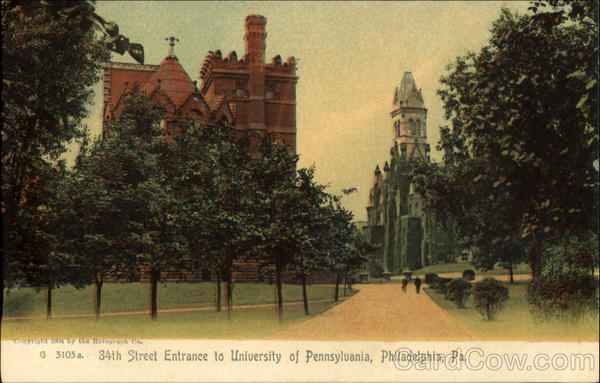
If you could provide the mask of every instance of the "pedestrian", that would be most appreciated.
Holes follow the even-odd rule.
[[[419,277],[417,276],[414,282],[416,289],[416,293],[418,294],[420,293],[421,281]]]
[[[405,292],[407,291],[407,287],[408,281],[406,278],[402,280],[402,291]]]

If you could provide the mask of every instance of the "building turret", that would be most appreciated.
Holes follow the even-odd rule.
[[[271,134],[274,140],[284,144],[294,151],[296,144],[296,85],[298,78],[296,74],[296,59],[289,56],[285,61],[279,54],[269,60],[265,60],[266,39],[266,18],[259,15],[248,15],[245,20],[245,53],[239,55],[235,52],[224,55],[218,50],[209,52],[200,69],[201,82],[199,91],[215,111],[225,100],[228,105],[235,120],[234,128],[238,137],[247,137],[249,144],[248,149],[249,153],[256,153],[260,145],[260,137],[265,133]]]
[[[391,114],[394,134],[394,144],[405,144],[408,159],[427,159],[426,150],[426,142],[427,138],[426,129],[427,110],[425,107],[421,90],[417,88],[416,84],[411,72],[405,72],[401,80],[400,86],[394,90],[393,106]]]
[[[388,162],[386,161],[384,165],[384,172],[387,173],[391,170],[390,169]]]
[[[373,184],[377,184],[377,183],[381,177],[381,171],[378,165],[377,164],[373,174]]]
[[[265,33],[266,18],[259,15],[248,15],[245,23],[246,31],[244,38],[246,43],[246,53],[249,63],[249,81],[248,85],[249,99],[249,112],[248,129],[255,130],[265,131],[265,125],[264,115],[265,109],[265,85],[264,62],[266,43],[266,31]]]

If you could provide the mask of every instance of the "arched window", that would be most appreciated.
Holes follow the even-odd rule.
[[[397,119],[394,123],[395,135],[397,137],[401,136],[400,135],[400,124],[398,120]]]
[[[412,118],[410,119],[409,120],[409,134],[414,136],[415,134],[415,122]]]

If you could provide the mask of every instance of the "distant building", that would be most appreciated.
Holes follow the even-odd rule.
[[[436,261],[438,256],[438,251],[433,251],[434,237],[444,234],[432,226],[431,219],[423,208],[423,201],[415,191],[411,180],[410,161],[430,161],[430,146],[427,142],[427,113],[421,91],[417,87],[411,72],[405,72],[399,87],[394,90],[393,103],[391,114],[391,122],[393,134],[393,142],[390,152],[391,160],[385,162],[382,172],[378,164],[374,171],[367,210],[368,223],[364,230],[368,240],[383,247],[382,257],[380,261],[383,272],[400,273],[406,269],[417,269]]]

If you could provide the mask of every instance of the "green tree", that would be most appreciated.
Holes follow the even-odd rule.
[[[189,248],[187,258],[188,267],[194,270],[203,269],[211,270],[217,276],[216,285],[216,309],[220,312],[220,280],[225,282],[225,300],[228,310],[228,316],[231,317],[233,302],[233,285],[232,276],[235,259],[242,259],[255,252],[260,242],[260,237],[254,222],[251,188],[250,158],[244,153],[241,142],[236,140],[230,127],[223,125],[203,125],[196,123],[191,125],[175,138],[175,158],[171,163],[175,165],[177,198],[181,199],[181,208],[179,219]]]
[[[17,263],[13,257],[9,263],[11,279],[7,281],[7,286],[32,286],[45,289],[46,318],[52,318],[52,293],[54,289],[71,282],[68,271],[72,262],[69,254],[65,252],[57,224],[62,216],[64,185],[67,173],[64,161],[60,161],[52,167],[47,161],[40,161],[38,177],[35,182],[30,183],[23,194],[27,199],[21,204],[14,217],[15,221],[12,227],[14,231],[12,238],[18,238],[18,247],[13,248],[20,256]]]
[[[96,38],[88,20],[74,17],[58,12],[52,7],[47,7],[26,2],[2,1],[2,51],[3,81],[2,96],[3,102],[2,115],[4,121],[2,131],[3,154],[2,159],[3,219],[5,231],[4,244],[4,279],[16,283],[25,282],[27,273],[33,276],[36,272],[30,265],[40,266],[37,261],[30,258],[39,251],[23,251],[37,242],[23,243],[29,234],[23,231],[32,226],[24,224],[27,212],[37,211],[37,206],[32,205],[44,197],[33,196],[34,191],[43,189],[34,185],[39,182],[44,183],[45,169],[63,153],[67,142],[84,134],[84,129],[81,122],[87,115],[87,108],[92,98],[91,86],[99,80],[100,63],[108,58],[107,52]]]
[[[526,250],[524,241],[516,236],[505,240],[499,239],[481,247],[474,253],[472,264],[480,270],[485,271],[493,269],[496,264],[498,264],[509,272],[509,282],[514,284],[514,265],[526,260]]]
[[[130,213],[136,210],[136,201],[133,195],[131,169],[128,162],[133,154],[127,142],[119,139],[121,129],[102,139],[98,139],[91,143],[84,142],[76,159],[74,167],[65,180],[61,194],[61,213],[55,225],[62,244],[63,251],[71,257],[71,266],[63,272],[68,273],[70,283],[78,288],[93,284],[94,288],[94,297],[93,310],[97,318],[100,316],[103,284],[107,276],[126,280],[134,272],[136,253],[131,246],[132,224]]]
[[[107,149],[98,160],[107,162],[95,168],[101,173],[95,175],[101,178],[108,176],[104,171],[112,168],[115,178],[106,180],[105,186],[115,191],[118,196],[110,201],[110,208],[125,213],[124,227],[118,238],[109,238],[113,240],[119,240],[123,253],[135,255],[125,258],[130,263],[124,268],[131,270],[147,272],[149,276],[149,308],[151,319],[157,319],[157,287],[162,270],[175,267],[181,267],[186,245],[177,216],[181,202],[176,196],[174,188],[176,174],[172,171],[173,145],[160,126],[161,112],[145,95],[134,93],[127,96],[121,116],[108,128],[102,145]]]
[[[334,290],[334,299],[336,302],[339,298],[339,284],[341,280],[346,281],[350,275],[364,265],[368,260],[366,253],[369,248],[367,243],[362,240],[352,222],[353,216],[351,212],[343,207],[341,203],[341,197],[333,195],[329,195],[329,201],[325,206],[324,218],[326,223],[326,229],[320,235],[322,258],[322,264],[325,269],[336,274],[336,282]]]
[[[298,212],[294,222],[298,235],[298,245],[295,251],[296,256],[293,262],[293,266],[302,284],[303,303],[305,315],[309,315],[309,310],[306,278],[311,273],[319,269],[322,262],[321,259],[324,243],[321,237],[322,233],[326,230],[326,212],[324,204],[326,203],[328,196],[325,192],[325,186],[316,183],[314,179],[315,167],[299,169],[297,173],[296,186],[296,191],[298,198]]]
[[[254,204],[255,218],[261,238],[261,252],[250,256],[259,261],[262,267],[273,267],[275,272],[277,306],[279,318],[283,320],[283,304],[282,281],[283,274],[287,267],[294,262],[303,233],[299,231],[295,219],[302,214],[296,184],[296,167],[298,156],[291,153],[287,147],[275,143],[270,136],[266,135],[261,139],[260,154],[253,161],[251,168],[253,187],[252,199]]]
[[[567,233],[573,233],[597,227],[598,198],[598,173],[592,165],[598,156],[597,95],[597,23],[596,18],[597,2],[565,9],[563,1],[552,2],[556,7],[543,6],[548,2],[536,2],[528,15],[516,15],[505,9],[493,26],[491,41],[478,53],[471,53],[458,58],[442,81],[443,87],[438,92],[444,102],[446,118],[452,122],[452,128],[442,127],[439,147],[444,150],[444,170],[433,172],[438,181],[430,190],[432,203],[438,210],[446,206],[464,231],[477,243],[490,244],[495,240],[515,240],[514,231],[529,242],[529,260],[533,275],[539,277],[543,242]]]

